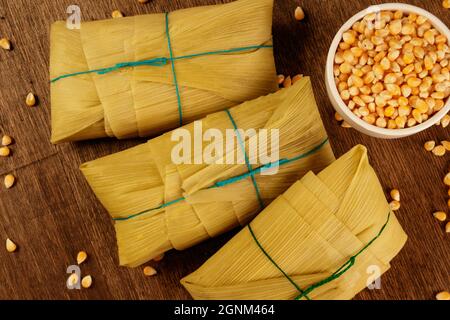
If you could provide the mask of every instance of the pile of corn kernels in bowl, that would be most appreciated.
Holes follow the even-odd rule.
[[[385,11],[368,14],[361,20],[353,24],[352,28],[344,33],[334,59],[334,73],[336,85],[341,97],[350,110],[357,116],[368,123],[382,128],[397,129],[412,127],[427,120],[444,107],[446,99],[450,96],[450,76],[449,69],[450,51],[447,38],[437,30],[433,26],[425,17],[412,13]]]

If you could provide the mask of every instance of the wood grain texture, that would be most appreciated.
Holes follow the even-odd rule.
[[[75,1],[70,0],[14,1],[0,0],[0,35],[11,39],[15,50],[7,52],[0,49],[0,134],[6,133],[14,137],[13,156],[0,160],[0,176],[12,171],[17,177],[17,185],[8,191],[0,186],[0,241],[9,237],[19,244],[19,251],[13,254],[0,249],[0,299],[188,299],[189,296],[179,283],[180,279],[197,268],[235,233],[235,231],[182,252],[171,251],[162,262],[155,264],[159,272],[156,277],[144,278],[142,268],[132,269],[118,267],[114,232],[110,218],[91,191],[78,168],[80,163],[136,145],[144,140],[121,141],[111,140],[91,141],[54,146],[49,143],[50,127],[48,62],[49,52],[49,26],[54,20],[67,19],[66,8]],[[392,267],[382,278],[382,290],[364,290],[356,299],[433,299],[436,292],[450,289],[450,255],[449,236],[445,234],[443,225],[431,217],[434,210],[447,210],[447,191],[441,180],[448,168],[448,157],[438,158],[423,150],[423,141],[449,139],[449,128],[434,127],[413,137],[395,141],[384,141],[360,134],[354,130],[340,128],[333,119],[334,111],[326,95],[323,74],[327,51],[336,31],[353,14],[369,5],[384,2],[365,0],[276,0],[273,29],[277,68],[280,73],[311,75],[321,114],[336,155],[341,155],[358,143],[368,146],[371,162],[387,192],[392,186],[401,189],[402,206],[397,216],[409,237],[409,241],[399,255],[393,260]],[[83,20],[104,19],[116,8],[128,15],[162,12],[199,5],[230,2],[230,0],[152,0],[143,6],[135,0],[78,0]],[[82,265],[82,273],[94,276],[94,286],[88,290],[68,290],[65,285],[67,265],[74,264],[78,250],[86,250],[89,254],[89,261]],[[403,0],[411,4],[423,7],[450,24],[450,16],[441,5],[441,0]],[[28,91],[34,91],[39,97],[39,106],[34,108],[25,107],[24,100]],[[299,23],[293,17],[294,8],[300,4],[306,12],[306,19]]]

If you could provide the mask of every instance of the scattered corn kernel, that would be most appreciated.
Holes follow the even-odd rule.
[[[337,112],[335,112],[335,116],[334,114],[335,120],[341,122],[339,121],[343,121],[343,119],[341,115]]]
[[[446,233],[450,233],[450,222],[447,222],[445,228]]]
[[[450,51],[447,38],[436,29],[432,25],[425,17],[415,14],[405,14],[401,11],[392,12],[383,10],[379,15],[385,17],[378,21],[375,14],[371,13],[353,25],[351,29],[343,33],[341,42],[335,56],[334,74],[341,97],[355,115],[370,124],[391,129],[398,129],[414,126],[428,120],[437,112],[443,108],[445,99],[449,97],[450,93],[448,89],[449,73],[447,68]],[[450,125],[450,116],[442,121],[444,127]],[[438,147],[435,152],[440,153],[442,148]],[[369,103],[375,103],[370,110]]]
[[[345,121],[344,120],[341,124],[341,127],[344,128],[352,128],[350,124],[349,124]]]
[[[450,293],[446,291],[443,291],[437,294],[436,295],[436,299],[439,300],[450,300]]]
[[[12,253],[16,251],[17,247],[17,246],[13,241],[8,238],[7,240],[6,238],[6,248],[8,252]]]
[[[1,38],[3,39],[0,39],[0,47],[5,50],[11,50],[11,44],[9,40],[5,38]]]
[[[9,174],[5,176],[4,180],[4,184],[7,189],[11,188],[14,185],[15,181],[15,177],[11,174]]]
[[[294,84],[298,81],[303,78],[303,75],[302,74],[299,74],[295,75],[292,79],[292,84]]]
[[[401,206],[399,201],[394,200],[390,202],[389,205],[391,209],[391,210],[395,211],[400,209],[400,205]]]
[[[450,7],[450,0],[443,0],[442,5],[444,8],[449,9]]]
[[[282,74],[280,74],[276,77],[278,77],[278,83],[279,85],[283,84],[284,80],[285,80],[285,76]]]
[[[118,10],[114,10],[111,15],[113,19],[114,18],[120,18],[124,16],[122,12]]]
[[[438,220],[442,222],[446,220],[447,216],[445,212],[441,211],[436,211],[438,212],[433,213],[433,216]]]
[[[441,119],[440,124],[443,128],[446,128],[450,123],[450,117],[448,114],[446,115]]]
[[[164,256],[164,253],[163,253],[158,256],[152,259],[155,261],[158,262],[162,260],[163,260]]]
[[[447,151],[450,151],[450,141],[443,140],[445,141],[441,141],[441,143]]]
[[[146,266],[143,270],[145,276],[152,276],[156,274],[157,272],[154,268],[150,266]]]
[[[443,180],[445,185],[450,186],[450,172],[448,173],[447,173]]]
[[[12,138],[10,136],[6,135],[5,134],[2,138],[2,142],[1,142],[3,146],[10,146],[8,145],[12,144]]]
[[[150,0],[138,0],[138,2],[144,4],[148,2]]]
[[[5,157],[6,157],[10,155],[10,149],[6,146],[2,147],[0,147],[0,156]]]
[[[305,14],[303,10],[299,5],[295,10],[294,15],[296,20],[300,21],[304,19],[305,18]]]
[[[435,141],[427,141],[426,143],[425,141],[424,147],[426,151],[432,151],[434,149],[435,145]]]
[[[292,84],[292,80],[290,76],[288,76],[284,79],[283,83],[283,87],[285,88],[289,88]]]
[[[26,105],[31,107],[35,105],[36,103],[36,99],[33,93],[29,92],[26,98]]]
[[[86,252],[84,251],[80,251],[77,255],[77,263],[78,265],[82,264],[86,260],[88,256]]]
[[[396,201],[400,201],[400,193],[398,189],[393,189],[390,191],[390,195],[392,199]]]
[[[446,151],[446,150],[443,145],[438,145],[433,148],[432,153],[437,156],[441,156],[445,155]]]
[[[86,275],[88,276],[83,277],[81,281],[81,284],[83,288],[87,289],[91,287],[92,283],[92,277],[90,275]]]

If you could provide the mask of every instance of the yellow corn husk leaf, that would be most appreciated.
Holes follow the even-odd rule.
[[[172,72],[172,67],[170,63],[163,66],[142,66],[122,69],[102,75],[91,73],[65,78],[51,83],[52,128],[51,142],[55,143],[104,137],[122,138],[152,136],[179,126],[179,117],[177,99]],[[82,23],[81,29],[69,30],[63,21],[55,22],[51,27],[50,79],[66,74],[111,67],[118,63],[138,61],[170,56],[165,29],[165,14],[145,15]],[[180,93],[184,124],[212,113],[275,91],[278,87],[272,48],[261,48],[248,51],[210,55],[174,61]],[[273,0],[240,0],[228,4],[198,7],[175,11],[169,14],[169,31],[174,57],[213,51],[272,44],[272,16]]]
[[[227,154],[217,154],[212,164],[194,164],[198,156],[191,152],[191,164],[173,164],[171,156],[179,141],[171,141],[171,136],[181,130],[177,129],[133,148],[83,164],[81,169],[92,189],[113,218],[124,218],[185,196],[186,200],[126,220],[116,221],[115,226],[118,244],[120,264],[135,267],[173,248],[181,250],[248,222],[261,210],[254,187],[250,177],[219,188],[209,188],[219,181],[247,173],[249,168],[244,164],[217,164],[229,154],[238,154],[241,146],[236,142]],[[279,159],[291,158],[304,153],[303,159],[280,166],[276,174],[255,176],[263,201],[267,204],[310,170],[318,172],[331,163],[334,159],[315,101],[309,77],[305,77],[291,87],[229,109],[238,128],[245,130],[279,129]],[[204,132],[209,129],[219,130],[225,136],[227,130],[234,133],[232,122],[224,110],[183,127],[193,136],[195,126],[201,125]],[[263,149],[257,148],[258,152],[250,152],[250,138],[254,137],[250,133],[243,138],[250,163],[254,163],[253,168],[261,167],[260,155],[265,154]],[[270,142],[268,154],[272,154],[273,146]],[[203,148],[207,147],[210,143],[203,142]]]
[[[303,290],[314,284],[327,278],[359,251],[379,233],[383,225],[388,221],[384,230],[356,259],[355,264],[338,278],[318,287],[307,295],[312,299],[350,299],[366,287],[369,277],[377,273],[380,275],[389,269],[391,261],[401,249],[408,238],[393,213],[388,217],[390,209],[379,181],[368,160],[366,147],[358,145],[318,174],[309,172],[275,200],[250,223],[251,229],[261,246],[279,267]],[[242,230],[197,270],[180,281],[195,299],[293,299],[301,294],[268,258],[260,248],[247,227]]]

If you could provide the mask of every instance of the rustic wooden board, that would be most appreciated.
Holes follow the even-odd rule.
[[[21,247],[14,255],[0,249],[0,299],[185,299],[190,297],[179,283],[180,278],[193,271],[232,236],[233,232],[183,252],[170,252],[157,266],[159,273],[156,277],[144,278],[141,268],[131,269],[118,267],[114,232],[109,216],[96,199],[77,167],[83,162],[136,145],[140,140],[126,141],[104,140],[52,146],[49,141],[50,127],[48,68],[50,22],[67,18],[66,7],[74,2],[70,0],[14,1],[0,0],[0,36],[8,36],[15,46],[12,52],[0,51],[0,134],[7,133],[15,138],[12,157],[0,160],[0,176],[13,171],[18,178],[17,185],[8,191],[0,186],[0,239],[13,238]],[[326,96],[323,73],[328,47],[335,33],[343,22],[355,13],[371,4],[384,2],[367,0],[277,0],[274,15],[274,38],[277,66],[279,73],[311,75],[320,111],[337,157],[359,142],[369,148],[371,160],[386,190],[397,186],[402,192],[402,206],[397,215],[409,238],[405,247],[394,260],[390,271],[382,278],[382,290],[366,290],[358,295],[357,299],[432,299],[437,291],[450,289],[450,254],[449,237],[443,230],[443,224],[438,223],[431,215],[434,210],[446,210],[447,191],[441,182],[447,168],[448,157],[437,158],[422,149],[423,142],[430,139],[450,139],[448,128],[434,127],[416,136],[396,141],[384,141],[365,136],[351,129],[340,128],[333,119],[334,111]],[[227,2],[231,0],[152,0],[144,6],[135,0],[78,0],[83,20],[108,18],[112,10],[120,9],[127,15],[162,12],[193,6]],[[65,284],[67,266],[74,263],[76,253],[83,248],[90,254],[89,262],[82,266],[82,271],[93,275],[95,283],[90,290],[68,290]],[[427,9],[450,24],[450,15],[441,6],[441,0],[404,0]],[[41,100],[36,109],[24,106],[24,98],[28,91],[35,91]],[[302,23],[295,22],[292,11],[300,3],[308,16]]]

